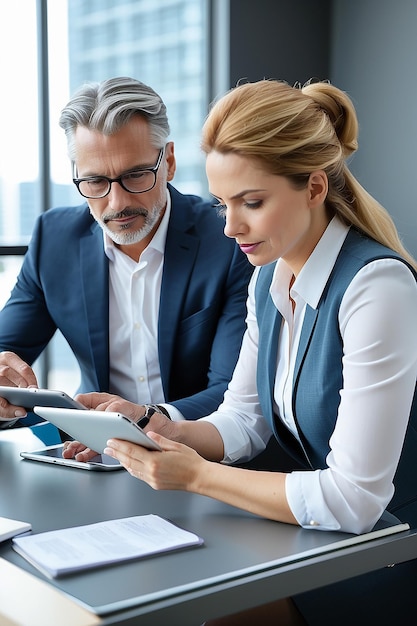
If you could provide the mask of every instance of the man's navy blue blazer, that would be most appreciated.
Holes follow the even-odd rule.
[[[211,204],[195,196],[181,194],[169,184],[172,205],[167,234],[161,290],[158,329],[158,347],[162,384],[166,401],[176,406],[187,419],[195,419],[216,409],[221,402],[236,363],[245,326],[247,287],[253,269],[234,241],[223,235],[224,222]],[[55,208],[47,211],[38,218],[17,282],[6,305],[0,313],[0,351],[9,350],[14,352],[31,365],[48,343],[57,329],[62,332],[77,359],[81,372],[80,392],[109,391],[109,294],[108,261],[103,249],[103,233],[84,202],[82,206]]]

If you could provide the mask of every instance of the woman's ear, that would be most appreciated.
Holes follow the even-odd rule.
[[[314,207],[324,203],[326,199],[328,191],[328,181],[326,173],[322,170],[318,170],[311,173],[309,179],[308,183],[309,201],[311,207]]]

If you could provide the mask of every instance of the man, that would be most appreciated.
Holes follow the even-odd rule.
[[[170,185],[176,169],[173,141],[168,141],[169,127],[164,102],[151,88],[136,80],[123,77],[83,86],[62,111],[59,125],[65,130],[75,185],[87,201],[80,206],[52,209],[39,217],[15,287],[0,316],[0,385],[28,386],[38,384],[31,366],[58,328],[67,340],[80,366],[81,380],[79,392],[102,391],[115,393],[137,404],[156,404],[174,420],[195,419],[216,409],[220,403],[236,362],[245,326],[245,305],[251,266],[234,242],[223,235],[224,223],[210,204],[195,196],[183,195]],[[11,405],[0,397],[0,427],[29,423],[25,409]]]

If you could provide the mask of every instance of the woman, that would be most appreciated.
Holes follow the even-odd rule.
[[[256,268],[249,290],[247,327],[235,373],[218,411],[195,422],[172,422],[155,413],[146,429],[165,451],[157,455],[126,442],[111,441],[105,452],[119,459],[131,473],[157,489],[180,489],[210,496],[265,517],[315,530],[338,530],[356,533],[369,531],[388,507],[403,521],[417,522],[417,483],[413,469],[415,452],[407,431],[417,375],[417,307],[416,264],[403,247],[389,214],[357,183],[345,161],[357,148],[358,123],[352,103],[345,93],[324,81],[293,88],[282,82],[267,80],[235,87],[214,105],[203,128],[203,146],[210,189],[225,216],[225,235],[234,238]],[[255,611],[215,622],[219,624],[272,623],[342,624],[389,623],[391,607],[407,611],[406,580],[416,579],[417,568],[413,562],[355,580],[310,593],[262,608],[262,616]],[[303,472],[258,472],[226,465],[246,461],[262,451],[272,432]],[[82,403],[100,409],[121,410],[137,420],[142,410],[115,397],[80,396]]]

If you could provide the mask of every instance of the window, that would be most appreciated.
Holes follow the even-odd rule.
[[[0,113],[3,121],[0,160],[0,278],[7,289],[2,289],[3,304],[15,281],[36,217],[50,206],[80,204],[82,199],[73,186],[64,133],[58,126],[59,113],[74,90],[85,81],[99,81],[115,75],[130,75],[149,84],[161,94],[167,106],[172,138],[176,144],[178,167],[174,183],[181,191],[206,195],[206,184],[203,158],[199,148],[200,132],[207,108],[206,77],[207,0],[104,0],[86,2],[82,0],[22,0],[7,5],[7,18],[0,21],[0,49],[3,59],[14,59],[12,64],[2,63],[3,95],[0,101]],[[50,345],[46,355],[35,367],[41,385],[75,394],[78,383],[78,368],[74,358],[61,334],[57,333]],[[46,132],[40,132],[39,100],[38,85],[45,87],[50,99],[40,109],[48,124]],[[48,64],[42,61],[39,42],[48,42]],[[33,54],[21,54],[21,41]],[[48,28],[46,32],[42,29],[46,12]],[[9,24],[18,25],[19,37]],[[41,191],[47,187],[46,197]]]
[[[22,40],[27,50],[36,50],[36,4],[31,0],[23,0],[7,6],[7,19],[0,20],[0,45],[2,82],[3,86],[0,100],[1,136],[0,167],[0,245],[20,245],[27,244],[35,218],[40,210],[39,202],[38,121],[38,91],[36,54],[21,54]],[[10,24],[19,25],[11,28]]]

